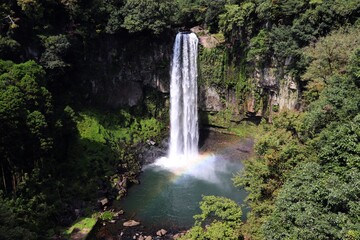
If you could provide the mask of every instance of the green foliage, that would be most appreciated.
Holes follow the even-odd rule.
[[[233,179],[235,186],[244,187],[249,193],[246,200],[252,210],[247,217],[247,221],[243,229],[245,235],[249,235],[255,239],[262,239],[265,237],[260,227],[266,220],[268,216],[273,210],[273,205],[279,190],[289,176],[293,168],[301,162],[306,161],[309,154],[305,146],[302,146],[294,133],[298,129],[301,124],[301,115],[289,112],[283,112],[273,118],[274,126],[262,125],[261,134],[257,135],[257,140],[255,148],[258,157],[245,162],[245,169],[238,174]]]
[[[18,224],[18,216],[14,212],[14,208],[11,203],[12,202],[5,200],[3,196],[1,193],[0,200],[0,238],[5,240],[20,239],[35,239],[36,234],[28,229],[23,227]]]
[[[355,36],[346,35],[352,31],[358,31],[347,28],[349,32],[342,30],[332,33],[338,37],[331,40],[337,42],[341,41],[348,42],[347,49],[340,49],[328,42],[330,55],[323,49],[317,53],[323,55],[322,60],[333,63],[333,71],[325,72],[318,71],[316,75],[325,79],[323,88],[318,91],[304,114],[300,114],[288,111],[274,117],[272,126],[263,125],[264,130],[270,133],[257,140],[256,146],[257,158],[245,163],[245,171],[234,178],[235,184],[245,187],[249,192],[247,201],[252,209],[243,228],[244,233],[254,239],[357,239],[359,226],[358,207],[353,207],[359,204],[359,143],[359,90],[357,72],[358,64],[357,57],[356,42],[347,41]],[[319,46],[325,42],[325,38],[319,41]]]
[[[202,22],[204,22],[205,18],[204,19],[207,9],[207,3],[204,2],[206,1],[192,0],[178,0],[178,7],[179,11],[176,15],[176,18],[179,23],[183,23],[187,26],[194,26]]]
[[[260,131],[258,127],[254,124],[250,122],[243,122],[239,124],[238,124],[235,126],[229,128],[230,132],[234,133],[238,136],[242,138],[251,137],[255,137],[258,133],[259,135]]]
[[[225,72],[227,57],[226,49],[225,49],[219,47],[215,48],[200,48],[199,61],[203,64],[200,64],[200,81],[209,85],[217,85],[222,86],[226,84],[226,80],[224,76],[226,74]]]
[[[109,221],[113,219],[114,215],[114,213],[110,211],[105,211],[103,212],[102,212],[99,218],[104,221]]]
[[[52,149],[53,139],[52,133],[50,128],[55,124],[49,120],[52,114],[52,103],[51,96],[45,87],[43,69],[33,61],[29,61],[21,64],[14,64],[10,62],[2,62],[1,65],[0,87],[0,121],[2,122],[0,131],[2,132],[1,139],[2,146],[0,150],[3,157],[1,163],[3,170],[3,177],[4,189],[10,187],[10,182],[7,178],[11,175],[16,179],[11,188],[16,188],[17,182],[20,176],[29,171],[46,157],[50,150]],[[12,142],[14,138],[18,140],[16,146]],[[18,177],[15,176],[19,173]]]
[[[164,0],[159,1],[149,0],[127,0],[123,8],[124,21],[122,27],[126,28],[130,32],[137,32],[145,30],[150,30],[156,34],[160,34],[163,30],[169,26],[171,22],[171,17],[176,10],[176,6],[174,1]]]
[[[70,46],[70,44],[66,36],[59,34],[61,35],[51,36],[47,37],[43,36],[42,39],[45,50],[41,57],[41,62],[46,69],[58,69],[62,70],[66,67],[69,66],[63,59],[66,53]]]
[[[106,33],[114,34],[115,33],[120,30],[123,22],[123,18],[121,10],[117,9],[112,9],[114,10],[110,11],[110,15],[105,29]]]
[[[252,85],[247,77],[246,73],[245,59],[241,59],[239,63],[237,58],[231,57],[228,49],[223,46],[219,46],[214,48],[201,48],[199,56],[200,66],[200,76],[199,81],[206,86],[214,87],[217,89],[223,89],[234,90],[238,98],[243,103]],[[225,117],[230,114],[231,116],[231,109],[227,109],[220,113],[221,116],[215,116],[221,118],[217,120],[221,120],[222,117]],[[225,119],[225,122],[229,123],[230,115]],[[209,116],[211,119],[213,116]],[[218,119],[214,119],[215,121]]]
[[[112,185],[111,177],[115,173],[126,174],[129,181],[133,181],[139,172],[141,168],[138,158],[138,150],[135,145],[150,139],[156,141],[160,141],[164,129],[164,125],[154,118],[146,119],[139,119],[125,110],[120,110],[116,113],[95,111],[93,108],[79,113],[76,118],[79,135],[72,145],[69,150],[69,163],[72,169],[68,171],[68,178],[73,177],[80,185],[83,178],[90,179],[87,188],[72,184],[73,190],[83,197],[87,198],[96,197],[91,189],[95,187],[96,179],[100,178]],[[80,192],[78,188],[82,190],[81,195]]]
[[[276,7],[276,10],[275,10],[277,14],[282,15],[289,17],[299,16],[297,15],[302,12],[308,7],[309,7],[306,1],[289,0],[285,0],[280,3],[275,3]]]
[[[104,114],[91,110],[79,114],[80,116],[78,123],[78,127],[81,138],[87,139],[101,143],[104,143],[112,139],[111,141],[124,141],[130,144],[135,144],[141,141],[144,142],[150,139],[158,140],[164,128],[164,124],[154,118],[144,119],[137,118],[124,110],[119,110],[118,114],[110,113],[106,113]]]
[[[331,122],[336,121],[344,121],[352,119],[355,114],[359,112],[359,105],[360,95],[359,90],[354,83],[353,80],[347,77],[334,76],[328,80],[327,86],[325,88],[317,101],[312,102],[309,106],[309,111],[306,115],[303,126],[304,136],[313,136],[318,133],[327,125]]]
[[[223,197],[211,196],[204,196],[200,204],[201,214],[193,216],[196,220],[193,228],[183,237],[180,239],[204,239],[202,240],[211,239],[238,239],[240,235],[240,231],[242,211],[238,204],[231,200]]]
[[[61,197],[59,200],[59,195],[53,195],[53,191],[59,191],[58,187],[50,176],[42,176],[40,169],[34,169],[30,174],[25,174],[22,178],[22,182],[17,187],[16,197],[11,198],[1,195],[0,198],[1,206],[8,208],[4,211],[4,215],[0,215],[0,222],[4,223],[0,229],[0,236],[4,239],[45,239],[49,238],[47,230],[53,228],[58,224],[56,221],[59,216],[56,207],[61,201]]]
[[[343,124],[333,123],[328,126],[320,133],[318,138],[316,138],[314,142],[315,148],[319,150],[318,157],[319,155],[320,164],[323,165],[326,171],[333,172],[340,174],[344,174],[351,169],[360,169],[360,130],[359,125],[360,115],[357,115],[354,121],[346,122]]]
[[[270,48],[269,37],[269,33],[266,31],[262,29],[257,35],[250,40],[249,45],[249,50],[247,54],[247,60],[250,61],[264,63],[264,60],[266,60],[266,57],[269,53]]]
[[[17,3],[23,12],[29,17],[31,17],[35,19],[39,19],[43,17],[44,11],[45,10],[40,1],[38,0],[17,0]]]
[[[177,24],[183,24],[186,26],[191,27],[197,25],[202,25],[206,26],[208,30],[212,33],[218,32],[219,28],[219,17],[225,10],[225,4],[231,2],[227,0],[208,1],[204,0],[178,0],[178,7],[179,11],[175,16]]]
[[[320,93],[326,85],[332,75],[339,74],[345,74],[350,61],[350,57],[354,50],[360,47],[360,42],[358,38],[360,31],[358,27],[350,27],[337,30],[323,38],[320,38],[316,44],[305,48],[304,54],[309,58],[310,63],[302,77],[305,80],[310,82],[307,85],[307,90],[305,96],[308,103],[317,99]]]
[[[19,53],[20,44],[15,40],[8,37],[6,37],[0,36],[0,59],[12,59],[14,56],[15,55]]]
[[[92,229],[95,225],[97,223],[97,219],[94,217],[85,217],[78,220],[69,228],[65,231],[66,236],[67,235],[70,235],[73,231],[75,229],[79,229],[81,230],[86,228],[88,229]]]
[[[225,12],[219,16],[219,21],[220,29],[224,34],[228,38],[234,38],[238,31],[243,34],[245,34],[242,30],[245,28],[249,31],[251,31],[251,24],[252,20],[251,18],[255,11],[255,5],[252,1],[247,1],[239,5],[233,4],[229,4],[225,5]],[[247,34],[251,34],[251,32],[247,33]]]
[[[294,169],[294,173],[287,183],[283,187],[276,201],[274,211],[264,226],[264,232],[267,239],[342,239],[346,234],[359,229],[359,224],[358,217],[352,206],[359,204],[359,191],[360,177],[359,170],[355,168],[345,173],[344,179],[334,174],[323,170],[320,165],[313,163],[306,163]]]
[[[270,43],[272,47],[274,55],[280,63],[285,63],[286,58],[293,57],[297,54],[298,46],[296,40],[293,38],[291,28],[289,27],[280,25],[280,26],[273,27],[270,33]]]
[[[360,49],[356,49],[352,55],[351,54],[350,65],[350,73],[355,83],[359,88],[360,84]]]

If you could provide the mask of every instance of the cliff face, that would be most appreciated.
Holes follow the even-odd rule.
[[[270,120],[273,113],[284,109],[297,109],[299,106],[299,84],[293,75],[287,70],[293,59],[286,59],[284,63],[279,65],[275,59],[268,62],[266,66],[261,67],[255,67],[257,63],[250,63],[246,62],[245,54],[240,51],[235,54],[233,49],[226,46],[219,41],[215,44],[212,37],[204,36],[200,36],[201,44],[199,56],[200,80],[200,111],[204,114],[212,115],[207,119],[209,124],[214,125],[224,125],[223,122],[238,122],[245,118],[260,117],[264,117]],[[219,118],[225,118],[227,121],[219,121]]]
[[[84,98],[89,103],[113,108],[117,108],[123,106],[133,106],[141,104],[147,91],[155,90],[160,93],[167,93],[169,90],[169,83],[170,77],[169,72],[173,41],[172,37],[159,38],[144,36],[127,36],[107,36],[99,41],[91,43],[85,50],[86,54],[83,59],[79,59],[79,68],[77,72],[80,79]]]
[[[284,109],[293,109],[297,107],[299,97],[298,82],[286,71],[287,65],[282,66],[274,64],[261,68],[255,68],[249,73],[246,62],[242,60],[242,56],[230,58],[231,51],[219,40],[212,36],[200,36],[199,65],[199,108],[203,123],[214,125],[223,125],[230,122],[237,122],[249,117],[266,117],[271,119],[271,113]],[[175,34],[171,33],[165,37],[159,38],[144,36],[129,36],[123,37],[108,36],[100,41],[92,43],[85,52],[87,52],[83,59],[78,59],[80,68],[78,72],[85,99],[88,103],[114,108],[125,106],[131,107],[143,104],[149,92],[163,93],[163,97],[168,95],[170,82],[170,69],[172,50]]]

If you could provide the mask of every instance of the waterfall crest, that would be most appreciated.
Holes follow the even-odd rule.
[[[171,110],[170,111],[170,144],[169,155],[170,159],[176,158],[180,156],[187,158],[198,154],[198,143],[199,139],[198,124],[198,120],[197,97],[198,93],[197,86],[197,80],[198,72],[197,68],[198,38],[194,33],[178,33],[174,44],[172,65],[171,74],[170,97]]]

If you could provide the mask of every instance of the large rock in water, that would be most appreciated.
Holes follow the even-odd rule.
[[[140,222],[138,222],[134,220],[130,220],[125,222],[124,221],[123,226],[128,227],[132,227],[140,225]]]

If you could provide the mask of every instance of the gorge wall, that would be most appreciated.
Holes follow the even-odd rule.
[[[207,125],[226,126],[232,122],[238,122],[244,119],[265,117],[271,121],[271,113],[284,109],[293,109],[298,108],[299,96],[299,84],[293,76],[286,71],[292,59],[287,59],[283,65],[272,61],[265,67],[251,67],[257,65],[243,61],[244,57],[241,52],[237,53],[215,36],[209,35],[197,29],[193,29],[198,35],[200,39],[199,56],[199,104],[201,123]],[[160,37],[152,37],[142,34],[138,36],[108,36],[98,42],[94,42],[88,47],[93,50],[87,52],[83,59],[79,59],[79,76],[85,101],[89,103],[114,108],[125,106],[132,107],[144,104],[149,95],[154,93],[158,94],[163,101],[169,101],[170,65],[175,32],[171,32]]]
[[[169,37],[155,37],[151,35],[147,36],[143,34],[139,35],[120,34],[118,35],[108,35],[97,41],[92,42],[90,46],[86,46],[92,51],[84,51],[86,54],[83,58],[78,60],[78,70],[75,71],[80,79],[83,94],[82,98],[89,104],[95,105],[99,105],[110,108],[118,108],[124,106],[132,107],[143,104],[144,99],[149,93],[155,91],[160,94],[168,94],[170,81],[170,64],[172,52],[173,36]]]
[[[230,122],[236,122],[246,119],[253,119],[264,117],[271,121],[271,117],[273,113],[285,109],[299,109],[299,104],[300,89],[298,80],[288,70],[293,59],[286,59],[284,64],[280,64],[273,58],[260,68],[256,62],[246,62],[246,53],[228,46],[222,42],[221,36],[213,35],[208,34],[202,30],[198,30],[201,45],[200,52],[200,72],[201,76],[200,93],[200,107],[203,114],[203,120],[207,121],[209,125],[222,125],[226,126]]]

